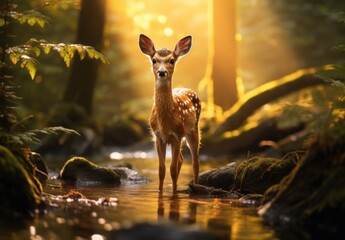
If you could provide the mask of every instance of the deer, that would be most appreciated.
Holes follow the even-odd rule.
[[[166,159],[166,151],[167,145],[171,145],[171,157],[170,172],[172,183],[173,194],[177,194],[177,183],[179,175],[184,159],[182,153],[182,144],[185,139],[192,155],[193,181],[194,185],[198,183],[199,169],[200,162],[199,161],[200,135],[199,120],[201,112],[201,102],[196,94],[193,90],[186,88],[176,88],[172,89],[172,79],[176,63],[180,58],[188,53],[191,48],[192,42],[192,36],[187,36],[178,41],[173,51],[163,48],[156,50],[153,41],[144,34],[140,34],[139,41],[139,46],[142,52],[150,58],[153,75],[155,79],[154,86],[154,100],[149,121],[155,147],[159,161],[159,192],[162,193],[166,171],[165,161]]]

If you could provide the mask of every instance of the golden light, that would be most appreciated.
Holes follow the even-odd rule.
[[[178,65],[174,75],[173,87],[187,87],[197,90],[200,97],[205,102],[203,112],[204,116],[220,119],[224,118],[223,110],[214,105],[214,94],[212,72],[215,69],[213,65],[214,50],[213,7],[214,0],[200,1],[187,1],[181,0],[167,1],[163,4],[158,0],[149,0],[113,1],[108,0],[108,21],[109,35],[113,34],[117,42],[110,42],[107,46],[117,46],[121,53],[121,61],[128,63],[124,71],[129,71],[127,76],[134,84],[134,90],[138,99],[144,97],[149,102],[152,98],[153,79],[149,64],[138,48],[138,36],[142,33],[150,37],[155,43],[156,48],[166,47],[172,49],[179,39],[187,35],[193,35],[193,44],[191,52]],[[241,97],[249,91],[267,82],[295,70],[298,65],[295,54],[289,44],[289,39],[282,34],[279,27],[280,17],[275,12],[260,1],[244,0],[238,2],[238,22],[235,37],[238,48],[236,85],[238,94]],[[267,69],[267,61],[278,58],[285,63]],[[129,81],[121,76],[113,79],[119,79],[129,86]],[[271,52],[260,53],[258,52],[270,46]],[[266,24],[269,22],[269,28],[261,28],[255,25]],[[250,9],[252,14],[246,13],[245,9]],[[281,72],[280,76],[273,77],[277,72]]]
[[[174,33],[173,29],[169,27],[166,27],[164,30],[164,34],[169,37],[173,35]]]
[[[116,77],[108,81],[121,81],[122,84],[130,86],[129,81],[131,81],[135,87],[134,91],[138,99],[144,98],[151,103],[153,87],[153,78],[149,63],[144,55],[140,51],[138,45],[138,37],[141,33],[150,37],[154,42],[157,49],[164,47],[166,48],[173,49],[178,40],[188,35],[193,35],[193,44],[192,49],[188,55],[179,63],[175,72],[173,86],[176,87],[188,87],[196,90],[198,85],[205,73],[207,59],[208,45],[208,34],[206,30],[208,22],[207,1],[187,1],[181,0],[167,1],[163,4],[158,0],[146,0],[112,1],[108,0],[107,16],[108,20],[106,27],[108,36],[112,36],[113,42],[109,42],[108,46],[118,49],[113,54],[121,53],[121,61],[127,63],[126,69],[121,70],[122,65],[114,65],[114,71],[128,71],[127,79],[120,77]],[[119,61],[116,58],[113,62]]]

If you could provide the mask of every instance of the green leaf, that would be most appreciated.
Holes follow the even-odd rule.
[[[43,50],[45,54],[49,54],[51,50],[51,46],[49,45],[43,45]]]
[[[38,18],[37,23],[41,28],[44,28],[45,27],[46,21],[42,20],[43,19],[39,19]]]
[[[90,48],[92,47],[87,47],[86,50],[86,52],[88,56],[90,59],[94,58],[95,54],[94,53],[94,49]]]
[[[77,51],[79,55],[81,60],[83,60],[85,58],[86,52],[82,50],[84,49],[80,46],[77,46]]]
[[[20,59],[16,53],[10,53],[9,56],[10,59],[13,64],[17,64],[17,63],[19,60]]]
[[[26,65],[27,66],[25,66],[29,73],[31,77],[31,79],[34,79],[37,69],[35,65],[32,61],[28,61]]]
[[[37,67],[36,67],[38,63],[37,60],[31,57],[26,55],[22,55],[21,58],[21,66],[22,68],[26,68],[30,75],[31,79],[34,79],[37,69]]]
[[[33,47],[32,50],[35,54],[37,58],[39,56],[41,52],[40,48],[36,47]]]

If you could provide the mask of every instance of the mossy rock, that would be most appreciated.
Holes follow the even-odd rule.
[[[253,193],[262,194],[270,187],[280,182],[282,178],[289,174],[296,165],[299,160],[304,153],[294,152],[288,154],[281,159],[271,158],[254,157],[248,160],[246,160],[238,164],[234,172],[235,176],[234,183],[231,189],[245,194],[249,193]]]
[[[98,166],[90,161],[82,157],[73,157],[67,161],[60,172],[59,177],[63,180],[70,183],[79,184],[120,184],[120,177],[114,170]]]
[[[26,164],[25,160],[19,156],[15,156],[11,151],[4,147],[0,145],[0,212],[5,215],[2,216],[14,215],[17,213],[26,215],[34,210],[38,207],[41,202],[42,187],[35,177],[31,173],[27,171],[25,166]]]
[[[236,162],[230,163],[223,167],[215,169],[213,169],[203,172],[199,175],[199,184],[210,187],[212,187],[228,191],[233,184],[234,182],[234,171],[236,167]]]

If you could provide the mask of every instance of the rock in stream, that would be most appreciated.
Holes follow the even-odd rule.
[[[118,185],[122,183],[145,183],[150,180],[142,176],[135,171],[125,167],[108,168],[99,166],[86,159],[82,157],[73,157],[66,162],[60,172],[59,177],[62,181],[63,180],[68,183],[77,184],[109,184]]]

